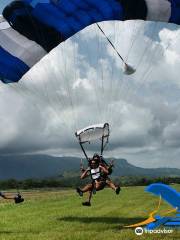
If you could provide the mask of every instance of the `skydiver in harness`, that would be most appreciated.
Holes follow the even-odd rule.
[[[91,202],[92,194],[94,191],[99,191],[103,189],[106,185],[110,186],[114,191],[115,189],[116,194],[119,194],[120,190],[120,186],[116,187],[113,182],[112,182],[108,176],[109,172],[109,170],[106,162],[106,166],[104,159],[101,163],[101,159],[99,155],[95,154],[92,159],[89,163],[89,167],[85,170],[84,168],[81,169],[82,173],[81,175],[81,179],[83,179],[89,176],[91,176],[92,182],[91,184],[87,184],[83,189],[77,188],[77,191],[80,196],[83,196],[83,193],[88,192],[89,192],[89,194],[88,201],[81,203],[85,206],[91,206]]]
[[[89,126],[83,129],[76,131],[75,134],[79,142],[81,148],[88,162],[89,167],[85,170],[82,165],[81,170],[81,179],[83,179],[89,176],[91,176],[92,182],[81,189],[80,187],[76,189],[79,195],[83,197],[83,193],[88,192],[89,192],[89,194],[88,201],[83,203],[83,205],[87,206],[91,206],[91,201],[92,193],[96,193],[95,192],[103,189],[107,185],[113,189],[116,193],[117,194],[119,194],[120,190],[120,186],[116,187],[109,177],[108,176],[112,171],[113,164],[107,164],[101,156],[103,155],[103,152],[105,148],[108,143],[109,135],[110,135],[109,124],[107,123],[100,123],[102,124],[97,124]],[[101,142],[101,146],[100,157],[98,154],[94,154],[93,158],[90,160],[88,156],[84,147],[87,143],[91,143],[93,141],[97,141],[100,140]]]
[[[20,193],[18,193],[13,197],[8,196],[1,192],[0,193],[0,197],[4,198],[2,199],[10,200],[14,200],[15,204],[21,203],[24,202],[24,197],[23,199]]]

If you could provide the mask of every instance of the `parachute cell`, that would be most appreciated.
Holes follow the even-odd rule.
[[[97,0],[17,0],[19,1],[14,1],[4,9],[3,14],[6,21],[1,17],[0,24],[0,48],[0,62],[1,66],[0,71],[0,78],[6,83],[19,81],[23,75],[47,53],[59,44],[89,25],[98,22],[110,20],[122,20],[137,19],[168,22],[179,24],[180,22],[180,0]],[[16,47],[18,42],[18,47]]]
[[[105,124],[98,124],[86,127],[86,128],[79,130],[75,133],[76,138],[77,137],[82,150],[87,160],[89,161],[89,159],[85,150],[83,146],[83,145],[87,143],[91,143],[93,141],[100,140],[101,142],[101,152],[100,154],[102,155],[106,145],[108,143],[109,135],[110,135],[109,124],[107,123],[103,123]]]

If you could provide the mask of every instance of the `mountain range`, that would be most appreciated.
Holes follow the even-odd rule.
[[[64,172],[78,172],[80,168],[80,158],[72,157],[56,157],[45,155],[17,155],[15,156],[0,156],[0,180],[10,179],[14,178],[15,179],[40,178],[39,179],[58,176],[63,175]],[[115,167],[113,173],[114,176],[147,176],[151,177],[174,176],[180,176],[180,169],[174,168],[143,168],[135,166],[131,164],[125,159],[115,159]]]

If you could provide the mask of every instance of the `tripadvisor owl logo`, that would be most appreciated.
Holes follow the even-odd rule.
[[[135,230],[135,234],[140,236],[141,235],[143,234],[143,228],[141,227],[136,227]]]

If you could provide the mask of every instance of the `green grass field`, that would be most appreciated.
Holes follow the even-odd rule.
[[[126,188],[122,188],[122,191],[118,197],[110,188],[100,192],[99,192],[93,197],[92,206],[90,207],[84,207],[80,205],[83,199],[76,195],[74,190],[37,191],[27,192],[23,194],[26,200],[23,204],[16,205],[11,202],[3,201],[5,200],[0,201],[0,214],[1,218],[0,229],[0,240],[12,240],[16,239],[21,240],[82,240],[98,239],[113,240],[150,239],[154,240],[155,239],[180,239],[180,233],[176,230],[171,234],[144,234],[141,236],[136,236],[133,229],[127,229],[123,227],[143,220],[147,217],[148,213],[156,208],[158,204],[158,198],[144,192],[144,187],[128,187]],[[170,208],[166,203],[162,203],[160,210],[162,211]]]

